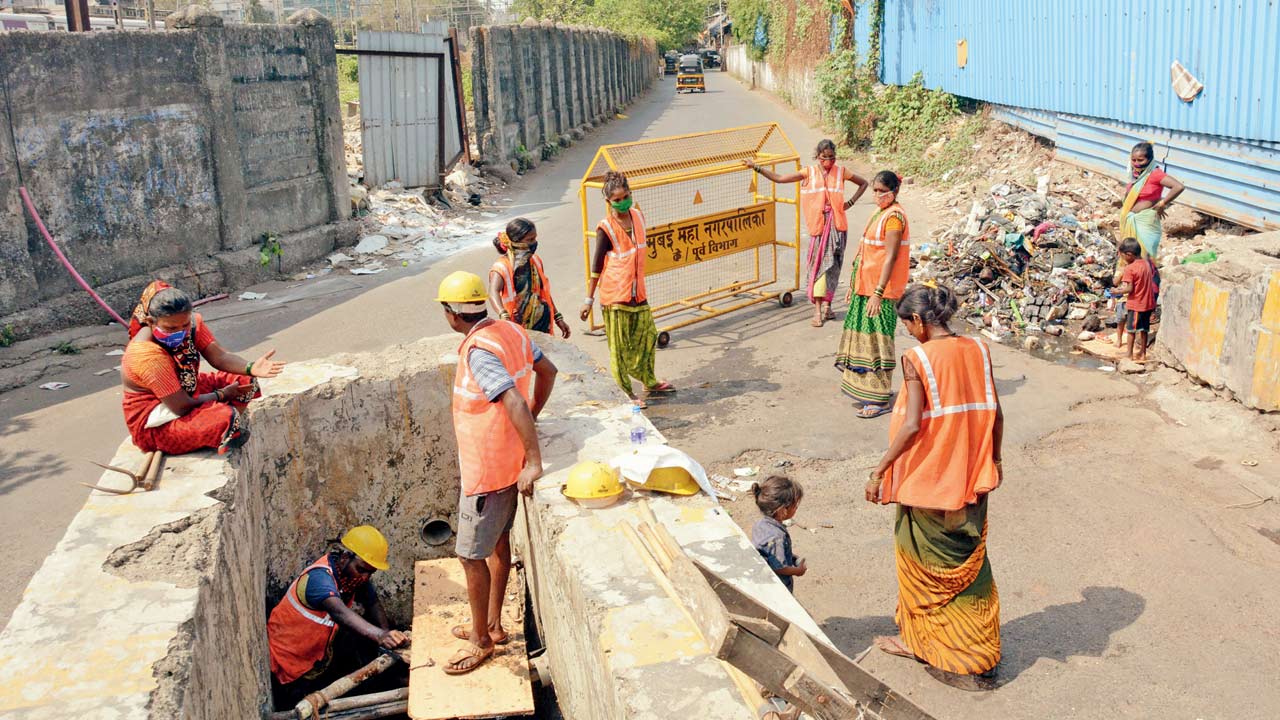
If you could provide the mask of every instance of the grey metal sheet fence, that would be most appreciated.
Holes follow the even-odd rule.
[[[358,33],[357,46],[361,53],[368,51],[403,54],[359,54],[359,77],[365,185],[376,187],[395,180],[407,187],[439,186],[446,164],[456,158],[462,149],[457,120],[459,111],[447,38],[448,28],[445,22],[422,23],[422,33],[364,31]],[[433,53],[444,58],[413,55]]]

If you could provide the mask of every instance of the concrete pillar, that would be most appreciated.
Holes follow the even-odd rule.
[[[488,94],[488,78],[486,57],[488,37],[488,28],[484,26],[472,26],[469,31],[471,50],[472,95],[477,141],[481,156],[486,154],[486,145],[489,141],[485,138],[486,134],[492,132],[492,121],[489,115],[490,109]]]
[[[343,125],[337,90],[336,40],[331,22],[317,11],[310,12],[301,11],[290,17],[289,22],[300,27],[305,55],[310,71],[309,78],[317,137],[318,165],[328,178],[329,223],[350,218],[350,186],[346,171]]]
[[[596,30],[592,32],[592,43],[595,72],[595,111],[597,122],[604,122],[607,117],[608,95],[608,86],[606,69],[605,36],[603,32]]]
[[[225,34],[221,22],[214,25],[204,25],[192,28],[195,38],[197,63],[200,69],[198,75],[211,108],[224,110],[209,113],[210,137],[210,151],[219,200],[218,204],[221,232],[221,246],[223,250],[241,250],[252,244],[256,239],[249,237],[247,199],[243,168],[242,150],[238,140],[239,134],[235,123],[233,87],[225,52]]]
[[[572,33],[574,45],[575,65],[576,73],[574,81],[576,85],[577,109],[578,126],[582,126],[591,121],[589,78],[589,57],[585,35],[577,28],[573,28]]]
[[[491,120],[491,147],[484,151],[485,158],[495,161],[505,161],[511,157],[514,148],[518,98],[516,90],[513,39],[513,28],[509,26],[494,26],[488,29],[487,48],[484,67],[487,77],[489,116]]]
[[[556,74],[553,67],[555,62],[552,50],[550,31],[554,24],[547,19],[538,28],[530,30],[535,40],[534,48],[537,58],[537,82],[536,95],[540,129],[540,144],[556,142],[558,135],[555,118],[555,87],[554,78]]]
[[[556,130],[558,134],[563,135],[568,132],[572,125],[570,113],[571,108],[569,74],[569,61],[563,27],[558,25],[549,30],[551,39],[550,44],[552,48],[553,104],[556,120]]]

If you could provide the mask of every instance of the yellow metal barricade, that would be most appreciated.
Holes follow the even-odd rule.
[[[801,167],[796,150],[775,122],[737,128],[602,146],[585,174],[580,187],[585,272],[589,278],[596,229],[609,210],[602,193],[605,172],[612,170],[626,174],[636,205],[645,216],[647,237],[646,282],[648,297],[659,326],[659,347],[666,346],[673,330],[773,299],[786,308],[800,282],[800,255],[799,184],[790,186],[790,197],[780,197],[777,185],[745,167],[741,160],[752,159],[757,165],[788,173]],[[594,311],[589,321],[592,331],[603,327]]]

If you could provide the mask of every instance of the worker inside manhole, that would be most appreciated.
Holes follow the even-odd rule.
[[[337,697],[358,683],[363,694],[395,691],[407,687],[408,667],[395,651],[408,645],[408,636],[391,625],[372,576],[379,570],[388,570],[388,542],[379,530],[367,524],[348,530],[335,548],[324,551],[315,562],[303,569],[271,612],[267,628],[274,703],[276,708],[293,708],[317,691]],[[311,703],[316,710],[325,703]]]

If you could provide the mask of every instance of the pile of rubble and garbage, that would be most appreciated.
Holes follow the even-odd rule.
[[[1030,134],[995,121],[974,148],[976,166],[990,169],[974,183],[926,192],[926,200],[941,215],[952,214],[957,220],[932,231],[927,241],[912,244],[913,278],[947,283],[957,292],[962,306],[960,317],[993,341],[1020,345],[1032,352],[1046,347],[1045,335],[1083,343],[1115,323],[1114,300],[1109,296],[1117,270],[1118,221],[1124,187],[1109,177],[1053,160],[1053,149]],[[1211,261],[1218,238],[1248,232],[1176,204],[1166,214],[1160,264]]]
[[[395,180],[373,190],[364,187],[361,136],[358,118],[346,123],[344,132],[353,217],[362,219],[362,232],[358,244],[329,255],[325,273],[338,270],[358,275],[379,273],[394,265],[406,266],[413,261],[442,257],[461,249],[486,242],[495,236],[503,221],[498,210],[512,198],[502,196],[508,186],[500,177],[484,176],[473,166],[461,161],[448,173],[441,189],[407,188]]]

